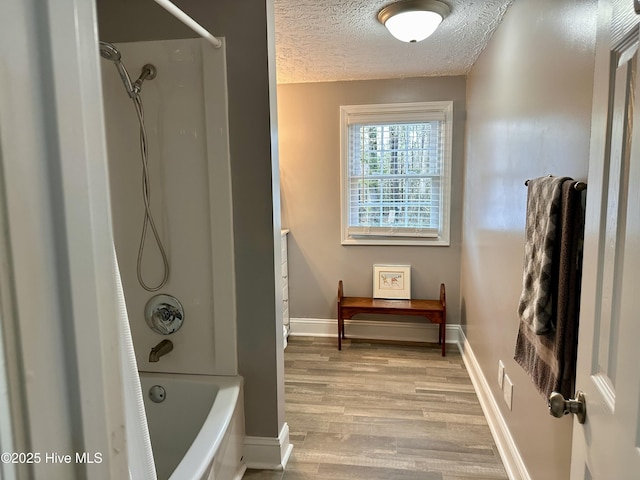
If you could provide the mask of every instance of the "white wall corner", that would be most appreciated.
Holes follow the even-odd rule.
[[[438,339],[439,326],[426,321],[420,323],[412,322],[383,321],[373,320],[352,320],[345,320],[345,334],[347,338],[414,342],[416,341],[437,343]],[[290,318],[290,336],[298,336],[333,337],[337,337],[337,319]],[[459,343],[458,333],[460,329],[458,325],[446,325],[446,343]]]
[[[508,476],[512,480],[531,480],[521,455],[493,394],[468,341],[461,327],[457,325],[459,339],[458,346],[477,395]]]
[[[291,454],[293,447],[289,440],[289,428],[287,423],[285,422],[277,438],[273,437],[266,437],[246,436],[244,443],[244,461],[247,467],[253,469],[284,470]]]

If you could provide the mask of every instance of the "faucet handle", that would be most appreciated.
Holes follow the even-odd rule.
[[[184,321],[184,310],[181,304],[175,297],[169,295],[161,294],[153,297],[148,301],[145,307],[145,319],[149,327],[157,333],[164,335],[168,335],[177,331],[182,325]]]

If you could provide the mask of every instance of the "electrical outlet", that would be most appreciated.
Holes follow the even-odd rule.
[[[508,376],[509,375],[504,375],[504,385],[503,389],[504,399],[510,411],[511,409],[512,411],[513,388],[513,384]]]
[[[503,387],[503,383],[505,372],[505,368],[503,363],[500,359],[498,367],[498,384],[502,390]]]

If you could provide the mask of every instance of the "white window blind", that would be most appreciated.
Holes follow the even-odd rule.
[[[447,162],[448,130],[447,117],[442,109],[424,109],[425,104],[408,104],[413,110],[402,104],[407,111],[402,111],[398,105],[352,107],[355,111],[343,113],[343,150],[343,194],[343,236],[356,242],[358,238],[387,237],[411,239],[442,239],[444,227],[448,227],[448,198],[449,170]]]

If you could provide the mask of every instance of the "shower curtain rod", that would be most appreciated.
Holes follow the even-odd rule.
[[[586,183],[581,181],[577,181],[574,185],[574,189],[578,191],[582,191],[587,189],[587,185]],[[525,186],[529,186],[528,185],[530,181],[528,178],[524,183]],[[551,177],[551,175],[548,176]]]
[[[179,20],[194,31],[207,40],[216,48],[221,48],[222,43],[219,39],[215,37],[203,27],[169,0],[154,0],[157,4],[161,6]]]

